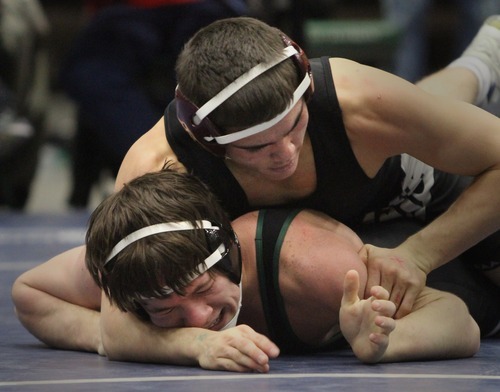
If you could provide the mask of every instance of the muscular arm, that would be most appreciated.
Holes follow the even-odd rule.
[[[422,273],[418,286],[423,288],[425,274],[454,258],[490,234],[500,229],[500,119],[470,104],[428,94],[421,89],[382,71],[341,60],[333,60],[334,74],[348,134],[356,157],[369,176],[375,175],[385,159],[391,156],[406,153],[440,170],[462,175],[475,176],[476,180],[443,215],[395,249],[387,250],[372,247],[368,249],[369,275],[369,287],[381,283],[382,273],[373,273],[381,267],[381,263],[376,263],[376,268],[370,268],[371,261],[384,259],[395,269],[395,260],[402,264],[411,264]],[[391,292],[391,300],[404,303],[399,316],[408,312],[419,288],[405,294],[405,284],[389,279],[382,284]],[[415,272],[406,275],[415,277]]]
[[[180,171],[185,171],[183,165],[179,163],[174,153],[168,144],[165,133],[164,120],[162,117],[157,124],[134,143],[125,156],[118,173],[115,184],[115,191],[121,189],[125,183],[144,174],[161,170],[168,161],[171,164]]]
[[[102,353],[99,322],[100,291],[86,271],[82,260],[82,247],[63,253],[40,265],[22,274],[15,282],[12,289],[12,296],[17,316],[26,329],[43,342],[48,345],[56,348],[97,352]]]
[[[277,347],[265,337],[257,333],[247,326],[240,326],[221,333],[202,329],[184,328],[170,330],[157,328],[128,314],[111,307],[106,299],[101,301],[101,292],[86,269],[84,261],[84,246],[63,253],[44,263],[22,274],[15,282],[12,289],[12,297],[18,318],[27,330],[43,342],[54,348],[96,352],[114,360],[167,363],[176,364],[198,364],[207,369],[268,372],[269,368],[269,359],[278,355]]]

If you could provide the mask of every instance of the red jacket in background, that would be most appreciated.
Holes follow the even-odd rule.
[[[119,4],[126,4],[138,7],[146,8],[149,7],[155,7],[167,5],[173,5],[198,2],[203,0],[85,0],[85,6],[89,12],[93,12],[107,6]]]

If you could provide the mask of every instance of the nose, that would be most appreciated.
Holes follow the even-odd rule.
[[[279,161],[286,161],[290,159],[295,153],[297,149],[297,147],[294,142],[291,136],[287,135],[277,142],[273,144],[273,148],[271,152],[271,156],[274,160]]]
[[[183,323],[185,327],[195,327],[204,328],[212,322],[213,312],[214,314],[213,308],[209,305],[200,301],[184,304],[183,311]]]

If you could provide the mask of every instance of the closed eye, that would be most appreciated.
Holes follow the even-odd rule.
[[[159,315],[167,315],[173,311],[174,310],[173,306],[172,308],[161,308],[153,309],[149,311],[150,314],[158,316]]]
[[[209,294],[212,290],[214,284],[214,280],[213,279],[209,279],[211,280],[201,287],[196,291],[196,295],[205,295]]]
[[[268,146],[275,144],[276,143],[267,143],[265,144],[245,147],[241,146],[234,146],[234,147],[247,151],[252,152],[256,152],[261,150],[267,147]],[[295,126],[282,137],[284,138],[292,133],[296,128]]]

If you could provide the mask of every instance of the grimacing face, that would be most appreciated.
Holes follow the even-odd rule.
[[[206,272],[197,277],[186,286],[184,295],[173,293],[161,298],[144,299],[140,303],[154,325],[164,328],[198,327],[213,330],[221,330],[232,319],[239,309],[240,291],[239,287],[224,275],[217,272],[210,273]]]

